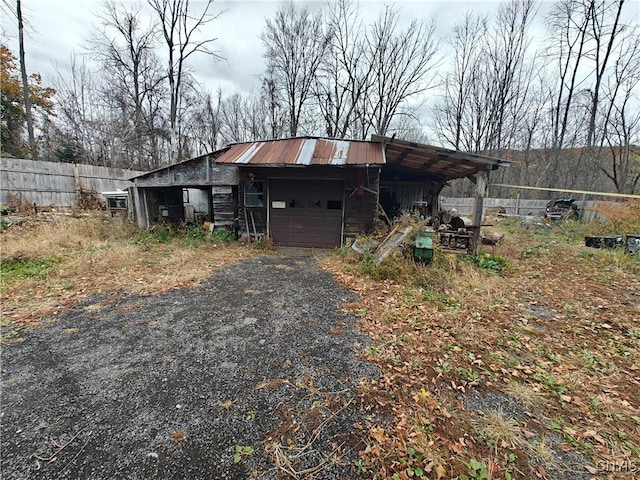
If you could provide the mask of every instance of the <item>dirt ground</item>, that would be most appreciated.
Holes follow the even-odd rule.
[[[309,253],[292,251],[286,254],[266,255],[223,268],[198,286],[175,290],[163,295],[96,296],[72,310],[45,321],[41,328],[26,330],[16,342],[2,346],[2,473],[4,478],[133,479],[290,478],[304,471],[325,479],[351,478],[362,442],[355,426],[368,414],[359,407],[354,388],[364,378],[376,378],[378,368],[357,359],[354,353],[368,342],[356,329],[355,318],[344,314],[339,306],[355,300],[355,295],[337,284],[329,273],[320,270]]]

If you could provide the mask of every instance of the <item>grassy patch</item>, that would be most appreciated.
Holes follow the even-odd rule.
[[[493,273],[503,272],[508,266],[508,260],[498,255],[486,253],[481,251],[475,255],[466,255],[464,258],[470,263],[481,269],[483,269]]]
[[[46,257],[26,260],[16,260],[10,259],[1,263],[0,268],[0,281],[2,285],[20,279],[29,279],[40,280],[45,278],[51,270],[55,267],[58,262],[55,258]]]
[[[155,293],[196,283],[208,277],[215,268],[261,253],[260,249],[231,242],[226,232],[211,236],[201,228],[181,232],[169,226],[159,225],[147,230],[141,230],[122,219],[106,217],[103,213],[86,213],[75,217],[64,215],[55,216],[49,221],[30,221],[3,232],[0,238],[2,253],[2,273],[3,319],[9,323],[21,323],[36,322],[46,315],[51,315],[73,306],[88,295],[120,292]]]

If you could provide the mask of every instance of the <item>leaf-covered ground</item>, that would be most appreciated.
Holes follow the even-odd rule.
[[[324,266],[334,272],[338,281],[357,292],[362,300],[347,309],[361,318],[360,327],[374,341],[362,354],[381,368],[381,380],[360,385],[360,393],[371,412],[367,425],[358,425],[368,436],[368,446],[361,454],[360,472],[368,478],[507,478],[636,478],[640,469],[640,262],[620,251],[597,250],[585,247],[581,236],[569,233],[571,224],[528,228],[513,221],[499,227],[506,235],[502,244],[474,259],[438,251],[431,265],[418,265],[401,257],[379,267],[351,252],[325,260]]]

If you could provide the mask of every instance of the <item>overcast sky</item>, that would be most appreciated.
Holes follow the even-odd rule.
[[[214,47],[226,60],[215,63],[203,55],[193,57],[189,64],[199,81],[210,90],[216,90],[219,84],[227,94],[234,91],[247,92],[257,85],[257,77],[264,71],[263,49],[259,36],[265,26],[265,18],[272,17],[275,11],[283,2],[268,0],[237,0],[215,2],[214,12],[224,12],[208,28],[209,34],[217,38]],[[102,0],[22,0],[23,16],[28,23],[26,43],[26,63],[29,71],[42,73],[44,85],[50,85],[54,82],[56,68],[64,69],[69,63],[72,53],[81,54],[86,52],[86,45],[99,21],[97,17],[102,8]],[[396,2],[401,10],[401,21],[407,22],[416,17],[438,16],[438,34],[444,37],[467,10],[474,10],[488,13],[497,8],[499,2],[466,0],[452,1],[420,0],[414,1]],[[7,15],[6,4],[15,4],[14,0],[3,0],[5,4],[2,19],[2,40],[17,55],[17,29],[15,18]],[[363,0],[361,12],[366,23],[371,23],[384,5],[383,1]],[[319,8],[322,2],[306,2],[313,8]],[[193,1],[193,6],[197,9],[201,8],[203,2]],[[138,4],[138,2],[124,0],[123,4]]]
[[[191,57],[189,66],[200,83],[208,90],[214,91],[220,86],[226,95],[235,92],[246,93],[259,86],[258,77],[264,70],[263,49],[259,36],[265,26],[265,18],[272,17],[276,9],[285,2],[270,0],[235,0],[215,2],[214,12],[224,12],[213,22],[205,33],[218,39],[213,46],[227,61],[213,62],[209,57],[202,55]],[[23,15],[29,26],[26,41],[26,64],[29,72],[39,72],[43,78],[43,86],[54,86],[56,69],[65,70],[69,64],[72,53],[81,54],[86,52],[86,45],[99,21],[97,17],[102,8],[103,0],[22,0]],[[437,16],[438,35],[444,39],[451,31],[452,26],[461,20],[465,12],[492,13],[498,8],[499,1],[461,0],[446,1],[430,0],[392,2],[400,8],[402,23],[408,23],[412,18]],[[7,5],[14,5],[16,0],[2,0],[2,40],[17,55],[17,28],[15,18],[7,14]],[[361,0],[361,12],[365,23],[371,23],[386,3],[376,0]],[[552,2],[548,0],[540,2],[540,11],[531,33],[538,39],[543,39],[542,19]],[[626,9],[637,23],[640,10],[640,0],[629,0],[631,8]],[[306,2],[313,8],[320,8],[324,2]],[[200,10],[203,3],[196,0],[191,0],[195,9]],[[138,1],[120,0],[126,5],[130,4],[137,5]]]

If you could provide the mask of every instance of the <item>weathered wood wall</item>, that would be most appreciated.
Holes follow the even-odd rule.
[[[0,203],[7,204],[9,193],[22,196],[26,200],[41,206],[56,206],[66,208],[72,207],[75,203],[77,194],[80,188],[93,192],[113,191],[119,189],[126,190],[131,184],[128,179],[144,172],[80,164],[61,163],[8,158],[0,158]]]
[[[210,186],[217,186],[238,185],[238,167],[234,165],[218,165],[214,163],[215,155],[211,154],[188,160],[153,171],[147,173],[143,176],[135,179],[135,184],[140,187],[179,186],[185,187]]]

